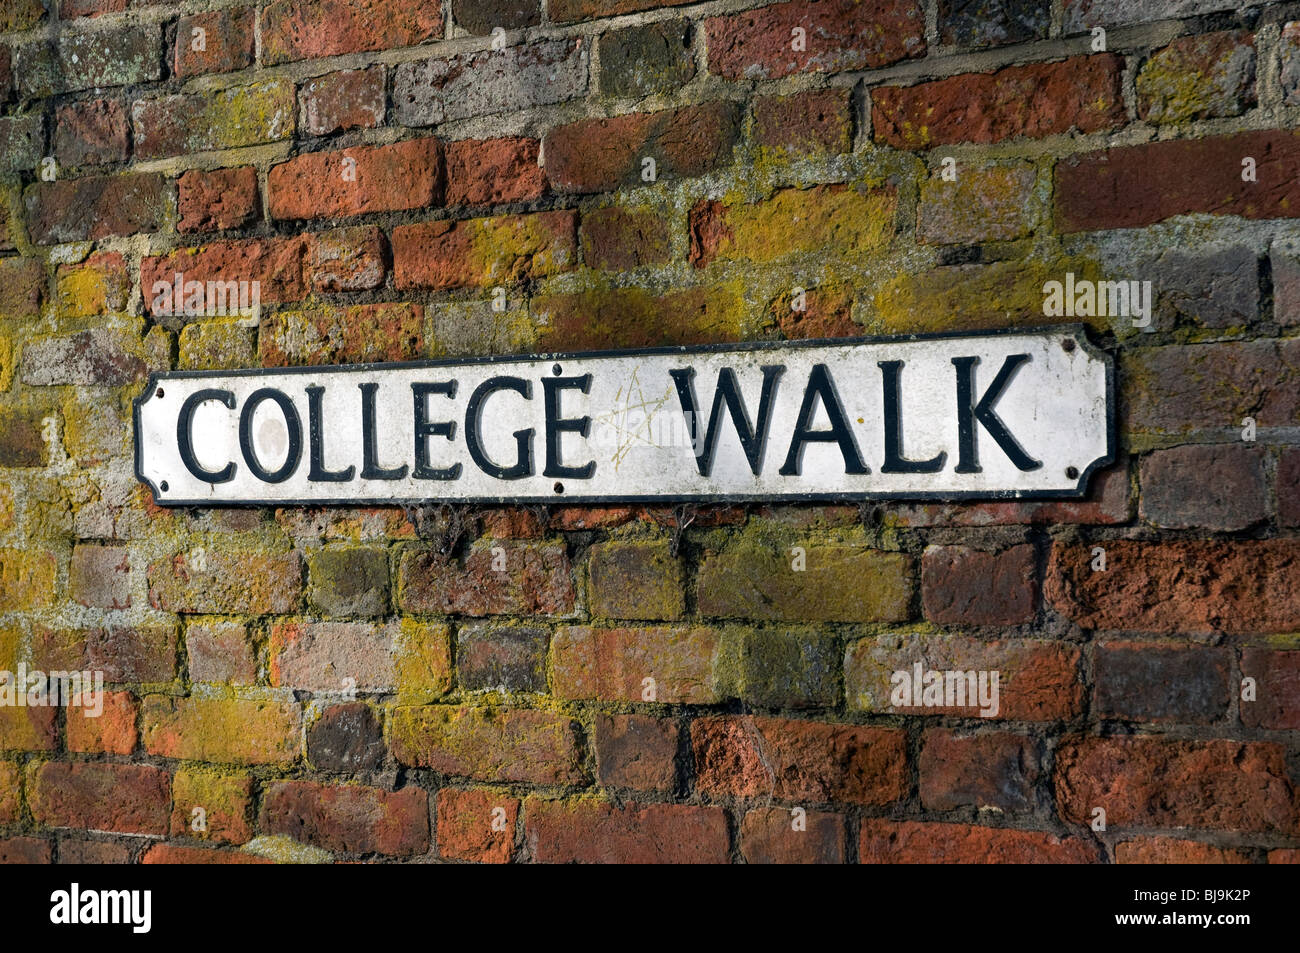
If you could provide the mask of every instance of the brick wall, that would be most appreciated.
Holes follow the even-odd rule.
[[[250,862],[278,860],[1293,862],[1300,853],[1300,337],[1300,5],[1209,0],[812,0],[659,4],[652,0],[179,0],[0,0],[0,668],[101,670],[109,685],[101,718],[48,707],[0,707],[0,860]],[[130,405],[151,370],[264,366],[1044,325],[1043,288],[1065,276],[1152,281],[1153,320],[1085,318],[1117,360],[1122,458],[1080,502],[937,505],[496,509],[158,509],[133,476]],[[890,704],[890,674],[915,666],[999,673],[998,712]],[[150,288],[180,271],[190,280],[259,280],[263,307],[254,319],[156,314]]]

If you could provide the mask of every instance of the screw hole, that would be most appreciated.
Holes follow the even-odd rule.
[[[169,483],[166,481],[161,481],[160,487],[162,492],[167,492],[169,489]]]
[[[164,390],[160,387],[156,392],[156,397],[160,398],[164,397]]]
[[[1077,468],[1072,466],[1066,468],[1065,472],[1068,479],[1075,479],[1079,476],[1079,472]]]
[[[557,376],[561,375],[562,371],[561,364],[560,366],[558,363],[553,365],[552,370],[553,375]]]
[[[554,493],[560,494],[564,492],[564,487],[562,483],[556,482],[553,487]]]
[[[1067,338],[1062,343],[1063,350],[1067,352],[1072,352],[1075,348],[1076,345],[1074,339]]]

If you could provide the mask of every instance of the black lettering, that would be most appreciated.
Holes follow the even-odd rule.
[[[438,394],[451,398],[455,397],[458,382],[454,379],[445,382],[412,384],[414,403],[414,437],[415,464],[411,475],[416,479],[439,480],[456,480],[461,476],[462,464],[458,462],[446,468],[433,468],[429,461],[428,436],[442,436],[449,440],[454,439],[455,422],[430,422],[428,418],[427,397],[431,394]]]
[[[340,471],[330,471],[325,468],[324,459],[323,424],[322,398],[324,393],[324,387],[317,385],[304,388],[308,396],[309,412],[309,482],[349,482],[355,475],[355,466],[351,465]]]
[[[534,429],[520,430],[513,432],[517,442],[517,459],[515,464],[509,467],[503,467],[490,460],[483,451],[481,437],[481,417],[484,403],[491,394],[503,390],[512,390],[527,399],[531,399],[531,386],[528,380],[516,377],[498,376],[484,381],[473,391],[467,406],[465,435],[466,445],[472,459],[483,472],[500,479],[511,480],[533,475],[532,440]]]
[[[360,478],[367,480],[401,480],[406,476],[408,467],[404,464],[394,468],[382,468],[378,461],[375,395],[379,385],[374,382],[359,384],[362,395],[363,466]]]
[[[242,454],[249,469],[260,481],[279,484],[289,478],[297,469],[301,456],[302,433],[300,419],[291,399],[285,393],[273,388],[261,388],[253,393],[246,401],[241,412],[239,426],[239,436]],[[252,440],[251,427],[255,411],[266,399],[274,402],[280,409],[283,415],[288,434],[288,452],[284,463],[277,470],[269,471],[262,466],[256,455]]]
[[[752,473],[757,476],[760,469],[778,381],[785,369],[784,365],[764,365],[757,426],[752,426],[744,403],[739,393],[734,371],[728,366],[720,370],[709,419],[702,442],[699,437],[700,417],[693,387],[694,368],[670,369],[696,451],[697,467],[702,476],[708,477],[711,473],[723,415],[721,411],[724,405],[729,413]]]
[[[834,383],[825,364],[816,364],[811,370],[787,457],[779,473],[786,476],[798,476],[801,471],[801,460],[804,444],[810,442],[837,442],[845,462],[845,473],[852,475],[868,474],[869,470],[863,463],[836,392]],[[824,431],[811,430],[811,422],[819,397],[831,422],[831,429]]]
[[[591,419],[588,415],[577,418],[560,418],[560,391],[573,388],[584,394],[589,392],[592,381],[592,374],[586,374],[578,377],[543,378],[543,383],[546,426],[546,463],[543,476],[588,479],[593,475],[596,466],[594,460],[580,466],[566,466],[561,463],[561,434],[565,432],[577,433],[586,439],[590,429]]]
[[[229,409],[233,410],[236,404],[235,397],[229,390],[204,389],[196,392],[187,398],[182,405],[177,424],[177,440],[180,457],[187,470],[198,479],[213,484],[228,482],[235,476],[236,466],[232,461],[221,469],[216,471],[205,470],[198,462],[193,450],[192,435],[192,418],[200,404],[209,400],[217,400]]]
[[[905,362],[899,361],[877,362],[883,375],[884,447],[884,461],[881,467],[881,473],[932,473],[941,470],[946,460],[946,452],[942,451],[933,458],[923,461],[908,460],[903,457],[900,385],[901,370]]]
[[[1042,463],[1030,457],[1010,433],[993,408],[1019,368],[1031,359],[1028,354],[1009,355],[982,398],[974,402],[974,366],[980,361],[976,356],[951,358],[951,362],[957,369],[957,405],[959,448],[959,458],[955,473],[981,473],[974,427],[976,420],[985,428],[1015,465],[1024,472],[1040,468]]]

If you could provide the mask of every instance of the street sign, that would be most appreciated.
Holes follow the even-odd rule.
[[[1028,331],[693,347],[372,365],[158,373],[135,404],[136,470],[162,505],[381,504],[461,501],[510,503],[756,500],[976,499],[1083,496],[1090,473],[1114,456],[1113,360],[1088,342],[1081,326]]]

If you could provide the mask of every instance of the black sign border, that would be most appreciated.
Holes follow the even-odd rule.
[[[784,504],[812,502],[830,503],[843,501],[938,502],[1079,499],[1085,497],[1091,475],[1116,461],[1117,433],[1114,355],[1091,342],[1085,324],[1072,323],[1044,326],[836,338],[743,342],[587,351],[461,357],[419,361],[215,370],[185,370],[150,373],[145,391],[133,401],[134,452],[135,477],[150,488],[155,506],[174,508],[365,507],[413,507],[454,504],[492,505],[587,504],[760,503]],[[236,500],[160,500],[158,487],[141,472],[140,410],[160,382],[200,377],[254,377],[293,374],[325,374],[364,371],[431,368],[527,361],[535,362],[677,354],[708,354],[812,347],[901,343],[1047,334],[1070,338],[1105,366],[1107,452],[1081,472],[1075,487],[1067,490],[925,491],[907,494],[872,492],[787,494],[707,494],[614,496],[516,495],[489,497],[360,498],[341,500],[284,499]]]

